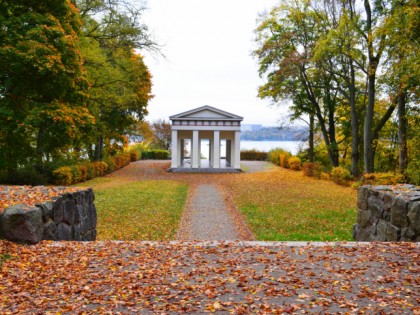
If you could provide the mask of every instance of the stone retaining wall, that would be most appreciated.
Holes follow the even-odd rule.
[[[406,185],[390,186],[386,185],[378,186],[369,186],[360,187],[358,193],[358,216],[357,223],[353,228],[353,238],[357,241],[401,241],[420,242],[420,188],[412,185]]]
[[[53,200],[30,206],[20,204],[6,208],[0,216],[0,236],[8,240],[12,241],[32,243],[37,243],[42,240],[57,240],[92,241],[96,239],[96,233],[97,215],[94,203],[94,194],[92,189],[88,189],[75,192],[65,193],[59,197],[53,198]]]

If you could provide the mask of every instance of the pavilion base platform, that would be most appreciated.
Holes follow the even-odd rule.
[[[240,168],[191,168],[177,167],[179,168],[171,168],[167,169],[168,172],[179,173],[240,173],[245,172]]]

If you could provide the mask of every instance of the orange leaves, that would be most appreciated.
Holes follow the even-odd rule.
[[[66,192],[79,190],[79,188],[75,189],[76,188],[51,187],[43,186],[6,186],[0,185],[0,213],[4,212],[4,209],[10,206],[18,204],[34,205],[46,201],[51,201],[55,197],[59,196]]]
[[[201,243],[151,243],[147,245],[141,242],[92,242],[88,243],[66,242],[42,242],[36,245],[28,246],[0,241],[0,253],[11,255],[0,268],[0,310],[1,314],[14,313],[86,314],[107,313],[151,313],[155,314],[178,313],[192,313],[273,314],[357,312],[363,314],[417,313],[419,309],[417,290],[418,284],[406,266],[410,266],[420,272],[419,247],[415,244],[377,243],[373,246],[334,244],[326,246],[306,245],[290,246],[282,244],[263,246],[242,245],[221,243],[208,246]],[[351,248],[357,254],[350,257],[345,254]],[[329,271],[322,267],[327,260],[330,265]],[[391,276],[393,281],[382,281]],[[254,257],[265,257],[258,261]]]

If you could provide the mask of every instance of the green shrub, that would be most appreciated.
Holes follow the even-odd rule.
[[[242,150],[240,153],[240,159],[242,160],[246,160],[253,161],[251,160],[258,161],[266,161],[268,158],[268,154],[267,152],[263,152],[253,149],[251,150]]]
[[[407,176],[410,183],[416,185],[420,185],[420,159],[416,158],[418,159],[412,159],[410,162],[406,171]]]
[[[141,155],[141,159],[163,160],[165,160],[169,159],[169,151],[167,150],[159,150],[155,149],[157,150],[146,150],[142,151]]]
[[[87,174],[86,179],[89,180],[93,178],[94,178],[94,170],[92,164],[93,163],[88,162],[90,163],[86,163],[85,165],[87,169]]]
[[[77,183],[81,181],[81,174],[78,165],[73,165],[71,166],[70,166],[72,174],[72,184],[75,183]]]
[[[322,173],[321,167],[319,163],[305,162],[303,165],[303,172],[305,176],[319,178],[321,177],[321,171]]]
[[[108,173],[108,174],[113,172],[116,168],[115,167],[115,162],[113,157],[108,156],[103,159],[103,160],[107,165],[106,173]],[[99,175],[98,175],[96,176],[101,176]]]
[[[46,185],[50,180],[48,173],[44,172],[35,166],[29,165],[25,165],[27,166],[20,167],[7,176],[5,172],[4,177],[4,182],[7,182],[8,184],[21,185]]]
[[[62,185],[71,185],[73,182],[73,173],[72,168],[67,166],[62,166],[64,167],[60,167],[53,171],[52,176],[53,174],[53,180],[55,184]]]
[[[300,158],[292,156],[288,159],[288,163],[291,170],[293,170],[298,171],[302,169],[302,166]]]
[[[342,167],[334,167],[331,172],[332,180],[336,183],[342,185],[347,185],[348,181],[351,179],[352,179],[350,172],[346,169]]]

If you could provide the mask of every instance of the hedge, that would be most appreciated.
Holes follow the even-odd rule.
[[[267,152],[263,152],[253,149],[249,150],[242,150],[240,153],[240,158],[241,160],[256,161],[266,161],[268,158],[268,154]]]
[[[145,150],[141,152],[141,159],[143,160],[147,159],[156,160],[165,160],[169,159],[169,151],[167,150]]]
[[[131,154],[122,154],[117,156],[105,158],[105,161],[91,162],[87,162],[79,164],[67,166],[60,167],[56,169],[52,172],[53,178],[53,183],[60,185],[69,185],[85,181],[91,179],[95,177],[102,176],[115,170],[117,170],[129,164],[131,160]]]

